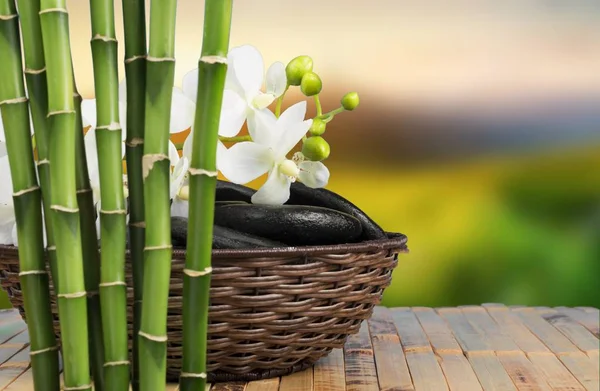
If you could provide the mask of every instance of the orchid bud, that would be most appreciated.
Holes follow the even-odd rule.
[[[289,85],[298,86],[301,84],[302,79],[305,74],[312,71],[313,67],[313,59],[309,56],[303,55],[295,58],[291,60],[285,68],[287,80]]]
[[[306,72],[302,78],[301,83],[301,90],[303,94],[309,97],[316,95],[320,93],[322,89],[322,82],[320,78],[316,73],[312,72]]]
[[[330,154],[330,147],[326,140],[319,136],[314,136],[308,138],[304,141],[302,151],[303,155],[312,161],[321,161],[326,159]]]
[[[309,131],[313,136],[320,136],[325,132],[326,128],[326,124],[323,120],[319,118],[314,118],[313,121]]]
[[[342,99],[341,102],[342,106],[345,110],[350,111],[354,110],[359,104],[359,97],[357,92],[349,92],[351,93],[347,93]]]

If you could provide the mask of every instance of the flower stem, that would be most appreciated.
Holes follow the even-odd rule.
[[[250,135],[243,135],[245,136],[227,137],[219,136],[219,140],[223,142],[235,142],[252,141],[252,139]]]
[[[322,108],[320,100],[318,93],[317,95],[314,95],[314,99],[316,107],[317,114],[317,118],[318,117],[322,116]]]
[[[79,212],[76,190],[76,114],[73,96],[74,92],[69,35],[68,14],[65,0],[41,0],[40,15],[48,82],[49,114],[52,129],[49,135],[50,166],[52,187],[57,190],[51,192],[52,215],[51,219],[55,235],[58,279],[58,306],[61,330],[65,388],[76,388],[82,391],[91,391],[88,339],[87,294],[84,279]]]
[[[53,322],[50,304],[49,280],[45,267],[42,223],[41,193],[37,180],[30,134],[29,112],[23,80],[18,19],[14,0],[0,0],[0,88],[0,96],[2,119],[6,134],[8,156],[13,186],[13,199],[17,226],[18,248],[20,267],[19,278],[24,295],[24,304],[27,315],[31,354],[31,364],[35,391],[47,390],[56,391],[60,390],[57,342],[53,332]]]
[[[171,237],[170,194],[170,162],[168,156],[169,129],[175,64],[174,55],[176,11],[177,0],[151,0],[150,13],[150,40],[147,61],[145,100],[145,122],[144,153],[142,161],[146,231],[145,239],[143,297],[140,329],[137,336],[139,340],[139,355],[140,389],[144,391],[164,391],[166,384],[167,330],[167,311],[170,283],[172,247]]]
[[[275,114],[275,115],[278,119],[281,113],[281,109],[282,103],[287,92],[290,86],[289,84],[286,84],[286,87],[284,91],[281,96],[277,99]]]
[[[189,391],[204,390],[206,382],[208,312],[211,277],[211,263],[215,192],[217,178],[216,171],[216,158],[219,122],[227,70],[226,61],[215,61],[211,59],[226,59],[229,45],[232,11],[232,0],[205,0],[204,37],[198,68],[198,89],[192,157],[190,172],[190,190],[189,227],[187,243],[186,270],[184,277],[183,316],[183,363],[180,384],[181,391]]]
[[[341,113],[345,111],[346,110],[342,107],[340,107],[336,109],[324,114],[318,115],[317,117],[321,119],[326,123],[329,123],[335,116],[336,115]]]
[[[144,203],[144,192],[142,174],[142,163],[145,116],[146,50],[145,0],[124,0],[122,3],[123,9],[125,51],[125,64],[127,99],[127,124],[126,159],[130,205],[130,217],[129,226],[131,259],[133,272],[133,292],[134,296],[133,313],[133,326],[132,377],[132,385],[133,391],[139,391],[139,361],[138,346],[139,340],[137,336],[140,328],[143,287],[143,271],[145,230]]]
[[[92,36],[91,42],[96,96],[96,113],[97,121],[95,133],[97,143],[101,201],[100,219],[101,229],[101,279],[99,287],[104,348],[104,379],[108,391],[129,391],[129,371],[126,288],[125,277],[126,219],[127,212],[123,192],[122,144],[122,131],[120,126],[118,96],[117,42],[115,34],[113,0],[90,0]]]

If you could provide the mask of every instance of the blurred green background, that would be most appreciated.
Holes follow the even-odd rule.
[[[277,0],[254,0],[235,3],[231,47],[249,43],[261,49],[267,65],[275,61],[286,62],[298,54],[310,54],[324,82],[322,100],[327,110],[335,108],[344,92],[358,90],[362,104],[356,112],[342,114],[329,125],[325,136],[333,149],[327,164],[331,172],[330,189],[342,194],[367,212],[387,230],[408,234],[410,253],[400,255],[392,286],[385,291],[385,306],[449,306],[487,302],[529,305],[600,306],[600,4],[597,0],[505,0],[501,1],[381,0],[374,2],[343,0],[288,2]],[[176,47],[176,85],[196,64],[200,48],[203,1],[179,0]],[[93,97],[88,3],[69,0],[72,36],[77,82],[85,97]],[[303,98],[294,92],[286,101],[287,106]]]

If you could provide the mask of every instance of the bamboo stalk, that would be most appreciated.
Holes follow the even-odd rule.
[[[227,68],[226,60],[229,43],[232,9],[232,0],[205,0],[204,36],[200,60],[198,66],[198,90],[197,94],[192,158],[190,172],[190,204],[183,305],[183,365],[180,377],[180,387],[182,391],[203,390],[206,383],[206,365],[208,314],[211,267],[211,261],[215,192],[217,176],[216,161],[219,122]]]
[[[100,297],[103,335],[105,350],[104,377],[107,389],[113,391],[129,391],[129,369],[126,296],[127,292],[125,276],[126,218],[127,213],[123,191],[122,146],[121,129],[119,115],[118,92],[117,43],[115,33],[113,0],[91,0],[92,38],[91,42],[96,96],[96,112],[97,122],[95,130],[98,154],[100,187],[101,195],[100,223],[101,227],[101,268]]]
[[[82,99],[74,84],[74,101],[76,113],[76,177],[77,199],[80,211],[80,217],[83,264],[85,284],[85,288],[87,292],[90,362],[95,391],[111,390],[105,387],[104,372],[104,346],[99,288],[100,276],[100,261],[98,251],[98,243],[96,230],[94,201],[87,168],[87,157],[85,152],[83,128],[81,113],[81,105]]]
[[[45,390],[56,391],[60,389],[58,361],[58,346],[53,331],[53,322],[50,304],[49,279],[45,266],[42,223],[41,191],[36,176],[30,131],[29,114],[23,79],[18,18],[14,0],[0,0],[0,88],[0,107],[6,137],[8,156],[13,186],[13,198],[17,227],[18,249],[20,265],[20,281],[24,296],[24,304],[28,317],[28,329],[30,337],[31,361],[35,391]]]
[[[50,171],[52,187],[57,190],[51,192],[51,220],[55,236],[58,280],[57,294],[62,343],[65,388],[86,391],[91,389],[88,340],[87,305],[82,256],[80,219],[76,190],[76,117],[69,36],[68,17],[65,0],[42,0],[40,10],[44,54],[47,70],[49,115],[51,124],[49,137]]]
[[[31,116],[35,135],[38,160],[37,167],[43,202],[49,263],[54,284],[57,284],[56,259],[54,250],[54,237],[50,217],[50,174],[48,148],[48,136],[49,124],[47,117],[48,101],[46,83],[46,74],[40,23],[39,16],[40,4],[39,0],[17,0],[19,10],[21,26],[25,67],[25,74],[30,105]]]
[[[174,38],[175,32],[176,0],[151,0],[150,17],[150,42],[147,69],[145,105],[145,124],[144,155],[142,159],[144,190],[146,229],[142,313],[140,329],[138,333],[139,351],[140,389],[144,391],[164,391],[166,382],[166,354],[167,340],[166,325],[172,256],[170,208],[170,163],[168,155],[168,144],[170,132],[170,116],[174,75]]]
[[[142,174],[142,163],[145,113],[146,53],[145,4],[143,0],[123,0],[124,35],[125,47],[125,63],[127,102],[127,122],[126,157],[130,206],[129,234],[130,240],[130,254],[133,272],[133,289],[134,293],[133,316],[133,335],[137,336],[140,328],[143,287],[143,273],[145,225],[144,212],[144,192]],[[132,367],[132,385],[133,391],[139,391],[139,373],[138,338],[133,338]]]

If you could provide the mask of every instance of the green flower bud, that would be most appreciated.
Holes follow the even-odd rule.
[[[303,77],[306,73],[311,72],[313,68],[313,59],[309,56],[303,55],[295,58],[290,61],[286,67],[286,75],[289,85],[296,86],[300,85]]]
[[[357,92],[349,92],[351,93],[347,93],[342,99],[341,102],[342,106],[345,110],[350,111],[354,110],[359,104],[359,97]]]
[[[309,131],[313,136],[320,136],[325,132],[326,128],[326,124],[323,120],[319,118],[314,118],[313,121]]]
[[[301,90],[304,95],[309,96],[313,96],[319,94],[322,89],[322,82],[320,78],[316,73],[312,72],[306,72],[302,78],[301,83]]]
[[[326,159],[330,154],[330,147],[328,143],[322,137],[318,136],[314,136],[306,139],[303,144],[302,152],[304,156],[312,161],[321,161]]]

